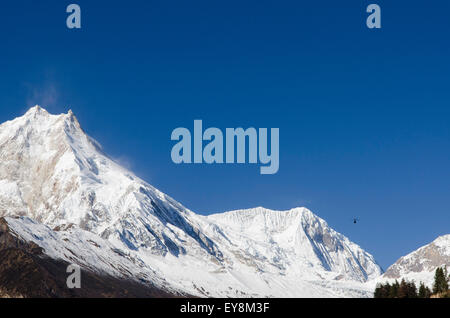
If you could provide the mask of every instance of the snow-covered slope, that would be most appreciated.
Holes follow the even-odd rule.
[[[213,231],[207,231],[214,241],[223,242],[227,251],[247,254],[242,256],[249,260],[255,268],[271,268],[271,271],[282,275],[289,274],[301,275],[312,268],[318,270],[316,278],[324,274],[319,271],[332,272],[335,280],[346,279],[364,282],[380,275],[380,269],[372,256],[350,241],[346,237],[330,228],[326,222],[305,208],[298,208],[287,211],[275,211],[261,208],[241,210],[208,216],[214,226]],[[218,227],[222,231],[217,231]]]
[[[450,234],[441,236],[432,242],[401,258],[388,268],[384,274],[375,281],[380,282],[399,280],[403,279],[416,282],[417,284],[423,282],[430,287],[433,285],[435,271],[437,267],[442,267],[447,266],[450,270]]]
[[[360,283],[380,275],[381,271],[372,256],[340,234],[331,229],[325,222],[306,209],[299,208],[288,211],[272,211],[261,208],[224,213],[205,217],[194,213],[120,166],[103,153],[99,144],[85,134],[72,112],[60,115],[52,115],[37,105],[23,116],[0,125],[0,216],[25,216],[50,227],[80,229],[67,234],[78,241],[81,233],[90,233],[118,249],[125,250],[130,257],[144,263],[143,271],[156,282],[165,281],[170,288],[201,296],[303,296],[322,297],[345,296],[352,297],[369,296],[371,292]],[[23,222],[22,233],[32,232],[31,223],[25,219],[9,222]],[[47,249],[48,238],[35,242]],[[49,252],[53,258],[61,256]]]
[[[94,234],[75,227],[71,227],[64,230],[58,229],[54,230],[47,226],[37,222],[27,217],[5,217],[5,221],[9,232],[18,238],[25,242],[32,242],[38,245],[44,249],[46,255],[52,258],[61,260],[71,263],[75,263],[86,269],[99,274],[103,273],[118,277],[141,281],[163,288],[167,287],[166,283],[155,275],[150,267],[137,257],[130,255],[126,249],[119,249],[107,241],[102,239]]]
[[[191,213],[172,199],[141,180],[115,163],[104,154],[98,144],[84,133],[72,112],[57,116],[51,115],[37,105],[22,117],[0,125],[0,204],[1,214],[16,215],[25,215],[43,223],[54,226],[71,223],[99,235],[104,238],[123,242],[131,249],[144,248],[161,255],[169,253],[177,255],[185,252],[186,247],[192,245],[192,250],[197,248],[214,257],[220,258],[220,254],[209,240],[202,236],[201,230],[189,223],[187,216]],[[183,229],[183,233],[176,233],[170,226]]]

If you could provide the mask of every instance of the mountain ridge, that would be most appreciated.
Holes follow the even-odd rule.
[[[422,246],[408,254],[399,258],[398,260],[387,269],[385,273],[376,280],[378,282],[390,282],[403,279],[413,281],[417,284],[422,282],[431,288],[434,282],[434,276],[436,268],[441,267],[446,267],[450,268],[450,234],[445,235],[441,235],[431,242]]]
[[[26,227],[15,224],[22,236],[34,241],[27,227],[40,228],[46,235],[46,241],[61,249],[66,248],[64,244],[51,240],[53,229],[60,229],[72,238],[71,226],[91,234],[125,252],[135,261],[151,265],[147,273],[153,281],[164,281],[173,290],[201,296],[239,296],[336,297],[369,296],[370,292],[361,284],[381,274],[382,270],[371,255],[339,233],[330,228],[327,223],[305,208],[297,208],[287,211],[277,211],[260,208],[240,211],[238,219],[235,211],[207,216],[198,215],[122,167],[107,156],[96,141],[85,134],[74,114],[51,115],[44,109],[38,106],[31,109],[23,116],[0,125],[0,216],[21,216],[26,218],[19,222]],[[32,222],[41,223],[49,228],[41,228]],[[45,241],[36,240],[36,244],[46,245]],[[248,222],[242,222],[244,214]]]

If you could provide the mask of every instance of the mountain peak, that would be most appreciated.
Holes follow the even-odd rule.
[[[65,116],[69,118],[76,118],[71,108],[70,110],[66,113],[68,114],[63,113],[58,115],[51,114],[44,108],[39,105],[36,105],[32,107],[23,115],[26,117],[30,117],[43,115],[48,116],[48,115],[55,116]]]
[[[450,234],[440,236],[430,243],[421,247],[407,255],[400,258],[392,265],[388,268],[384,275],[379,278],[379,281],[404,278],[408,280],[414,280],[417,282],[423,281],[427,286],[432,286],[435,271],[437,267],[446,266],[450,266],[450,250],[449,246],[450,240]]]
[[[38,115],[48,115],[49,113],[45,109],[38,105],[34,105],[36,106],[30,108],[25,114],[25,116],[29,116],[28,117],[32,116],[34,117]]]
[[[75,125],[76,128],[82,130],[81,126],[78,120],[71,109],[70,109],[67,114],[64,115],[71,123]]]
[[[0,125],[0,216],[24,216],[47,226],[40,226],[43,232],[37,232],[37,226],[23,219],[16,222],[23,225],[22,235],[45,249],[49,256],[63,258],[76,250],[81,259],[93,260],[91,264],[81,263],[94,269],[97,264],[79,238],[88,236],[92,242],[106,240],[127,259],[131,256],[148,277],[160,281],[164,280],[171,288],[195,295],[214,296],[246,295],[251,296],[289,295],[305,296],[366,294],[362,286],[355,293],[354,286],[381,274],[381,270],[371,255],[332,229],[321,219],[305,208],[297,208],[286,211],[276,211],[261,207],[209,216],[198,215],[188,210],[181,204],[153,187],[110,159],[81,128],[72,111],[65,114],[51,115],[39,106],[34,106],[26,115]],[[68,240],[54,240],[59,234],[52,233],[51,228],[55,229]],[[135,277],[143,277],[132,265],[129,271]],[[53,253],[49,246],[54,245],[53,251],[64,251],[62,244],[68,248],[67,253]],[[103,253],[96,242],[94,253]],[[110,259],[110,264],[116,264],[115,256]],[[323,284],[329,284],[334,287],[325,289]],[[125,269],[129,265],[119,264]]]
[[[66,127],[69,127],[70,132],[78,131],[82,130],[81,126],[78,121],[76,117],[71,109],[66,113],[56,114],[51,114],[45,109],[38,105],[33,106],[23,116],[16,118],[16,121],[26,125],[30,125],[30,124],[34,127],[39,127],[39,131],[47,130],[47,131],[51,130],[54,131],[55,126],[59,123],[67,123]],[[64,126],[59,126],[64,128]]]

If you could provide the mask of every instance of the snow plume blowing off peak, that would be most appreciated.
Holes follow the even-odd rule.
[[[118,255],[128,260],[121,263],[125,272],[157,282],[166,289],[192,295],[214,297],[246,297],[263,296],[294,297],[369,297],[373,291],[366,288],[364,282],[380,275],[382,271],[372,256],[344,236],[331,229],[326,222],[303,207],[285,211],[276,211],[260,208],[204,216],[196,214],[125,169],[105,155],[97,142],[85,134],[73,113],[53,115],[36,105],[23,116],[0,125],[0,216],[22,216],[14,222],[10,218],[9,225],[19,235],[50,251],[61,251],[66,243],[54,238],[63,237],[80,244],[76,250],[83,254],[83,240],[96,241],[98,246],[113,246],[111,254],[101,259],[109,259],[113,268]],[[100,271],[107,271],[105,263],[92,262],[89,266]],[[39,230],[39,238],[29,234],[31,226]],[[81,259],[79,263],[86,267],[87,255],[76,255]],[[56,252],[48,253],[54,257],[64,257]]]

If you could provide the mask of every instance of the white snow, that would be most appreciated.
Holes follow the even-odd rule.
[[[382,272],[373,257],[347,238],[330,228],[327,223],[305,208],[297,208],[287,211],[276,211],[260,208],[203,216],[196,214],[117,164],[103,153],[99,144],[85,134],[72,112],[60,115],[52,115],[36,105],[23,116],[0,125],[0,216],[27,216],[20,219],[7,219],[18,236],[42,246],[51,257],[68,259],[67,249],[75,251],[74,260],[84,266],[117,275],[127,272],[172,289],[200,296],[234,297],[370,297],[373,291],[365,282],[379,276]],[[52,227],[73,225],[70,230],[55,232]],[[112,249],[120,249],[128,258],[118,257]],[[96,242],[101,248],[95,248],[89,241]],[[124,270],[114,270],[117,264]]]
[[[437,267],[443,267],[447,266],[450,270],[450,234],[448,235],[444,235],[439,237],[432,242],[424,246],[423,246],[407,255],[402,257],[391,266],[388,269],[385,274],[367,283],[370,288],[375,287],[377,283],[390,283],[404,279],[409,281],[413,281],[418,285],[422,282],[429,287],[432,288],[434,280],[435,271]]]

